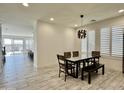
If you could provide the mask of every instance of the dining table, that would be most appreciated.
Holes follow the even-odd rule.
[[[81,63],[83,63],[83,60],[89,58],[93,57],[92,56],[88,56],[81,54],[83,55],[80,55],[77,57],[66,58],[66,64],[69,64],[70,63],[74,65],[76,69],[75,70],[75,74],[74,72],[72,76],[76,78],[78,78],[79,72],[79,68]]]
[[[66,58],[66,64],[72,63],[75,67],[75,72],[72,76],[75,78],[78,78],[79,74],[79,70],[81,63],[82,65],[82,66],[86,64],[85,62],[87,62],[83,60],[90,58],[88,59],[92,58],[96,58],[94,57],[93,57],[90,55],[86,56],[88,55],[82,55],[84,54],[80,55],[77,57]]]

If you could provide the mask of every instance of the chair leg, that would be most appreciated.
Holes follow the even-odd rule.
[[[102,68],[102,75],[104,75],[104,65]]]
[[[65,80],[64,80],[66,83],[66,76],[67,76],[65,71]]]
[[[88,72],[88,84],[91,84],[91,74],[92,73]]]
[[[59,78],[60,76],[61,71],[60,73],[60,67],[59,70]]]
[[[66,77],[68,73],[68,69],[66,67],[65,69],[65,80],[64,80],[66,83]]]
[[[59,71],[59,78],[60,76],[60,69]]]
[[[66,74],[65,76],[65,83],[66,81]]]

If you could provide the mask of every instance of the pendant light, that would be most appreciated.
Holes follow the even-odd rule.
[[[86,31],[87,30],[83,29],[83,19],[84,15],[80,15],[81,19],[81,27],[78,31],[78,37],[79,39],[86,38]]]

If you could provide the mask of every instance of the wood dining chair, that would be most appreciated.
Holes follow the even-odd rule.
[[[92,57],[95,57],[95,62],[99,63],[99,59],[101,56],[100,55],[100,51],[92,51]]]
[[[65,75],[65,82],[66,80],[67,75],[69,75],[69,69],[72,75],[73,72],[74,74],[74,69],[75,67],[73,65],[69,64],[68,63],[65,57],[61,55],[58,55],[57,53],[57,57],[59,65],[59,78],[62,71]]]
[[[71,58],[71,52],[64,52],[64,57],[67,58]]]
[[[79,51],[73,51],[72,53],[74,58],[77,57],[79,57]],[[81,73],[81,69],[83,65],[82,62],[79,62],[79,67],[78,65],[79,69],[80,74]]]
[[[92,57],[99,57],[100,55],[100,51],[92,51]]]
[[[67,58],[71,58],[71,52],[64,52],[64,57]],[[67,63],[74,66],[76,64],[72,63]]]
[[[72,54],[73,52],[73,57],[79,57],[79,51],[73,51]]]

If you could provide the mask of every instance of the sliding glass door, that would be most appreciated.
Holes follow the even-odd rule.
[[[3,45],[5,46],[6,50],[6,54],[8,54],[8,55],[12,54],[12,40],[9,38],[4,38],[3,41]]]
[[[6,49],[6,53],[7,55],[16,54],[27,53],[27,51],[32,50],[33,50],[33,39],[31,38],[12,38],[6,37],[4,38],[3,39],[3,47],[4,45]]]
[[[24,49],[24,40],[18,39],[14,39],[13,41],[12,48],[13,46],[13,51],[12,49],[13,53],[18,54],[19,53],[23,53]]]

